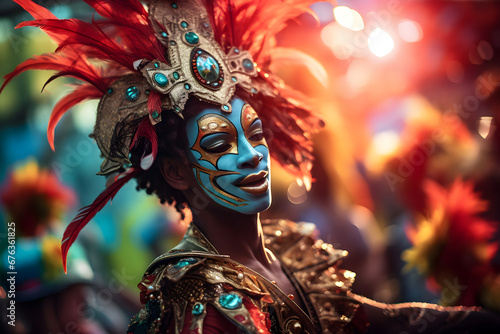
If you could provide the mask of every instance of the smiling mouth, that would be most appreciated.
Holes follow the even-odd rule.
[[[267,178],[268,172],[266,171],[262,171],[255,174],[251,174],[247,176],[240,181],[235,184],[239,188],[244,191],[251,194],[256,195],[264,193],[269,189],[269,183]]]

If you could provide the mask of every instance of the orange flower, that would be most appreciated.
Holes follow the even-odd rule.
[[[0,200],[9,215],[10,220],[16,223],[16,231],[19,235],[27,237],[35,236],[43,233],[52,222],[57,221],[66,209],[74,204],[77,199],[73,190],[61,184],[54,173],[46,170],[41,170],[35,161],[30,160],[25,164],[15,169],[7,178],[0,191]]]
[[[444,289],[451,284],[458,285],[453,297],[443,301],[447,304],[475,305],[479,296],[479,292],[484,283],[485,278],[493,274],[494,270],[490,262],[498,248],[498,244],[490,239],[498,224],[481,218],[479,214],[485,211],[487,207],[487,202],[480,199],[477,193],[473,193],[473,183],[456,180],[448,190],[432,181],[428,180],[424,185],[424,189],[427,199],[430,215],[428,219],[420,219],[415,227],[410,228],[407,232],[413,247],[407,250],[402,254],[402,258],[407,262],[406,268],[416,267],[422,273],[429,276],[429,282],[440,288],[444,296]]]

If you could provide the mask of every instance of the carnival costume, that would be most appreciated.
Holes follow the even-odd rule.
[[[28,69],[49,69],[58,71],[49,81],[62,76],[69,76],[85,82],[57,103],[49,120],[48,139],[53,148],[54,129],[61,116],[71,107],[87,99],[100,99],[95,127],[91,136],[96,140],[104,158],[99,174],[105,175],[120,172],[113,183],[74,219],[65,231],[62,242],[62,254],[65,267],[68,250],[80,231],[126,182],[151,168],[158,152],[158,140],[155,128],[171,114],[183,117],[188,99],[195,98],[211,103],[223,113],[231,115],[233,94],[238,90],[248,104],[241,106],[241,112],[250,120],[256,112],[261,120],[272,157],[308,187],[312,160],[310,134],[322,127],[322,122],[312,111],[312,107],[300,93],[291,89],[269,72],[272,52],[278,53],[273,36],[285,27],[285,22],[305,12],[312,12],[307,6],[316,1],[301,0],[215,1],[175,0],[147,0],[148,12],[138,0],[85,0],[103,18],[87,23],[77,20],[58,20],[52,13],[28,0],[15,0],[34,16],[35,20],[22,23],[18,26],[38,26],[59,44],[56,52],[31,58],[18,66],[6,79],[4,85],[15,76]],[[228,327],[218,329],[224,331],[240,330],[247,333],[341,333],[364,332],[368,327],[365,315],[367,301],[349,292],[355,274],[338,268],[344,253],[303,233],[301,226],[285,221],[271,221],[263,224],[267,239],[266,246],[276,255],[289,278],[299,292],[307,310],[302,310],[277,287],[259,274],[219,253],[192,223],[180,245],[153,262],[139,285],[144,308],[133,318],[129,333],[202,332],[205,325],[226,320]],[[428,312],[436,312],[435,327],[464,316],[471,310],[458,309],[441,312],[434,307],[415,307],[375,307],[388,319],[407,324],[414,320],[418,322]],[[217,199],[238,207],[240,198],[228,196],[220,190],[212,195]],[[208,174],[201,186],[216,188],[215,175],[200,167],[196,174]],[[215,121],[199,127],[201,132],[229,125]],[[140,162],[133,164],[129,154],[134,150],[142,151]]]

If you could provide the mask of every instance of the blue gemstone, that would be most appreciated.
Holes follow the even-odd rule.
[[[198,262],[198,260],[194,258],[183,258],[185,259],[181,259],[174,267],[177,269],[179,269],[189,265],[194,264]]]
[[[229,109],[230,108],[226,105],[225,104],[222,108],[223,110],[228,111]]]
[[[240,308],[242,305],[242,301],[241,297],[233,293],[225,293],[227,294],[223,294],[219,297],[219,301],[222,307],[232,310]]]
[[[165,38],[169,36],[168,35],[166,32],[162,32],[161,35],[161,36]]]
[[[108,94],[112,94],[114,92],[113,88],[109,88],[107,92]]]
[[[168,80],[166,76],[162,73],[157,73],[154,75],[154,79],[159,86],[163,87],[167,85],[168,84]]]
[[[199,302],[195,303],[192,309],[192,314],[196,316],[198,316],[202,314],[204,310],[204,306],[200,303]]]
[[[154,65],[155,68],[159,68],[159,63],[157,62],[155,62]]]
[[[179,6],[175,3],[172,3],[172,8],[177,9],[178,7]]]
[[[188,23],[186,21],[182,21],[181,23],[181,27],[183,28],[187,28],[188,27]]]
[[[184,86],[186,90],[189,90],[190,89],[190,85],[189,84],[185,84]]]
[[[185,34],[185,38],[188,43],[193,44],[197,44],[199,42],[199,38],[196,33],[192,32],[189,32]]]
[[[243,58],[242,64],[245,69],[249,71],[252,71],[254,69],[254,65],[252,61],[250,59],[246,58],[244,60]]]
[[[199,55],[196,61],[196,64],[198,72],[203,79],[210,82],[215,81],[219,78],[220,71],[219,66],[216,60],[211,56],[205,53]]]
[[[174,79],[177,79],[175,80],[179,79],[180,76],[179,75],[177,72],[173,72],[173,75]]]
[[[130,101],[135,101],[139,98],[140,92],[138,88],[134,86],[130,86],[126,91],[126,98]]]
[[[237,81],[237,78],[236,77],[232,77],[232,81],[235,82]]]
[[[154,118],[157,118],[159,115],[157,111],[155,111],[152,113],[152,117]]]

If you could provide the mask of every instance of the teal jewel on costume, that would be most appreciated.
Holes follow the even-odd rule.
[[[187,91],[188,90],[192,87],[188,84],[185,84],[184,87]]]
[[[169,36],[168,35],[166,32],[162,32],[161,35],[161,36],[165,38]]]
[[[177,269],[179,269],[189,265],[197,263],[199,261],[195,258],[183,258],[185,259],[181,259],[174,267]]]
[[[232,293],[225,293],[227,294],[223,294],[219,297],[219,301],[222,307],[232,310],[240,308],[242,304],[242,300],[241,297],[236,294]]]
[[[177,9],[178,7],[177,3],[172,3],[172,8]]]
[[[188,23],[186,21],[182,21],[181,23],[181,27],[183,28],[187,28],[188,27]]]
[[[139,97],[140,93],[137,87],[133,86],[132,86],[128,88],[127,87],[126,94],[126,98],[130,101],[136,101]]]
[[[159,86],[163,87],[167,85],[168,84],[168,80],[166,76],[162,73],[157,73],[154,75],[154,79]]]
[[[173,76],[175,80],[179,79],[180,76],[179,75],[177,72],[173,72]]]
[[[222,109],[225,111],[228,111],[229,110],[229,106],[225,105],[223,107],[222,105]]]
[[[112,94],[114,92],[113,88],[109,88],[107,92],[108,94]]]
[[[244,60],[243,58],[242,64],[245,69],[249,71],[252,71],[254,69],[254,65],[252,61],[250,59],[246,58]]]
[[[185,38],[188,43],[193,44],[197,44],[199,42],[199,38],[197,34],[193,32],[189,32],[185,34]]]
[[[220,70],[217,61],[211,56],[205,53],[201,53],[198,57],[196,61],[196,65],[198,72],[203,79],[209,82],[216,81],[219,77]]]
[[[155,111],[152,113],[152,117],[154,118],[157,118],[159,115],[157,111]]]
[[[196,316],[198,316],[202,314],[204,310],[204,306],[200,303],[199,302],[195,303],[192,309],[192,314]]]

